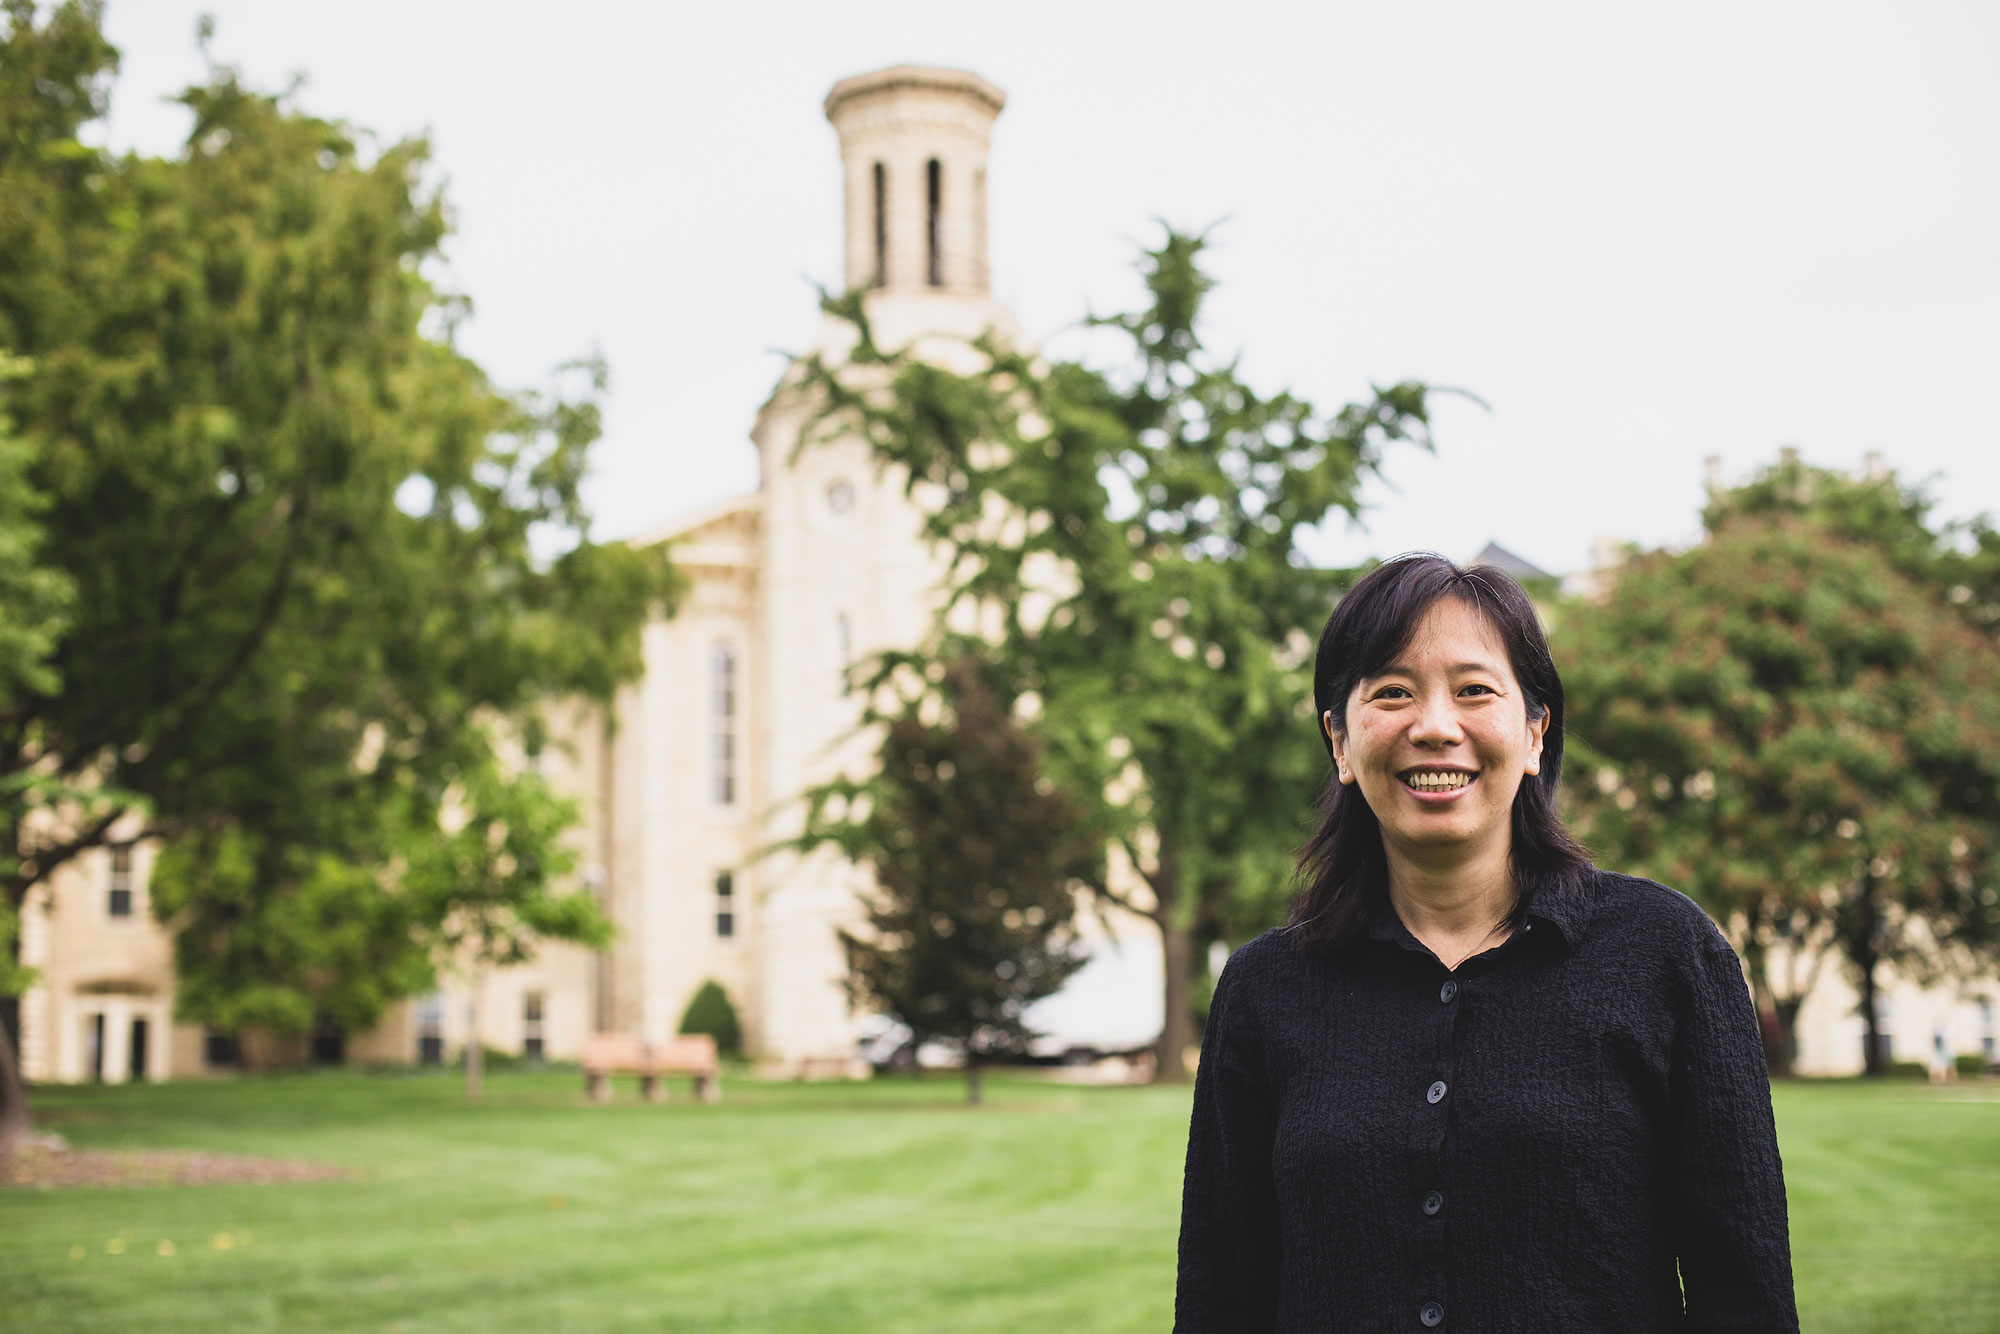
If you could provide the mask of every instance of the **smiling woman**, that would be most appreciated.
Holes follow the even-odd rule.
[[[1463,571],[1440,557],[1390,561],[1345,597],[1322,631],[1315,668],[1315,703],[1335,779],[1326,792],[1321,824],[1302,861],[1308,880],[1293,920],[1300,938],[1332,944],[1351,936],[1396,884],[1406,888],[1398,910],[1427,945],[1478,944],[1544,891],[1572,894],[1590,863],[1557,815],[1555,797],[1563,750],[1561,684],[1533,605],[1511,578],[1486,566]]]
[[[1391,561],[1358,582],[1332,614],[1319,641],[1314,692],[1331,771],[1289,926],[1256,939],[1233,955],[1216,986],[1198,1076],[1185,1176],[1176,1328],[1185,1331],[1467,1327],[1491,1331],[1796,1330],[1784,1189],[1758,1032],[1739,964],[1714,924],[1687,898],[1658,884],[1595,870],[1558,816],[1563,690],[1532,602],[1503,572],[1420,554]]]

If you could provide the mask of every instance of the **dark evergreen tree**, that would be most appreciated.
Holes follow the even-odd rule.
[[[1092,838],[1078,804],[1043,772],[1040,745],[1016,726],[1008,703],[980,664],[965,657],[937,667],[930,688],[886,724],[874,777],[814,789],[801,850],[831,844],[873,872],[865,929],[840,935],[848,957],[850,992],[856,1003],[888,1014],[910,1028],[914,1043],[947,1042],[963,1054],[969,1102],[981,1100],[980,1065],[997,1056],[1022,1053],[1034,1035],[1024,1017],[1029,1006],[1059,989],[1084,958],[1073,926],[1077,893],[1101,873],[1102,843]]]

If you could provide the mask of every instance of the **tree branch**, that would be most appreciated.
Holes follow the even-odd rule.
[[[106,832],[130,810],[122,805],[113,809],[68,842],[36,850],[30,859],[36,868],[31,876],[16,872],[7,876],[5,882],[11,906],[18,910],[30,890],[45,879],[56,869],[80,853],[101,843]]]

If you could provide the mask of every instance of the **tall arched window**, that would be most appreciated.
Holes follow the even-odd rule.
[[[838,662],[842,680],[845,681],[845,675],[852,662],[852,633],[850,619],[846,612],[838,612],[836,619],[836,637]]]
[[[879,287],[886,284],[887,252],[887,202],[886,169],[884,163],[876,162],[873,166],[872,176],[873,192],[873,234],[875,263],[873,285]]]
[[[736,790],[737,658],[729,644],[719,643],[714,648],[712,660],[712,702],[714,746],[714,801],[720,805],[734,805]]]
[[[927,163],[927,217],[928,281],[931,286],[944,286],[941,242],[942,174],[940,160],[932,158]]]

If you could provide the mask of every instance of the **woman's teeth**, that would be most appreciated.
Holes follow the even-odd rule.
[[[1434,792],[1450,791],[1464,786],[1472,780],[1473,775],[1462,771],[1447,772],[1422,772],[1405,775],[1402,782],[1417,791]]]

